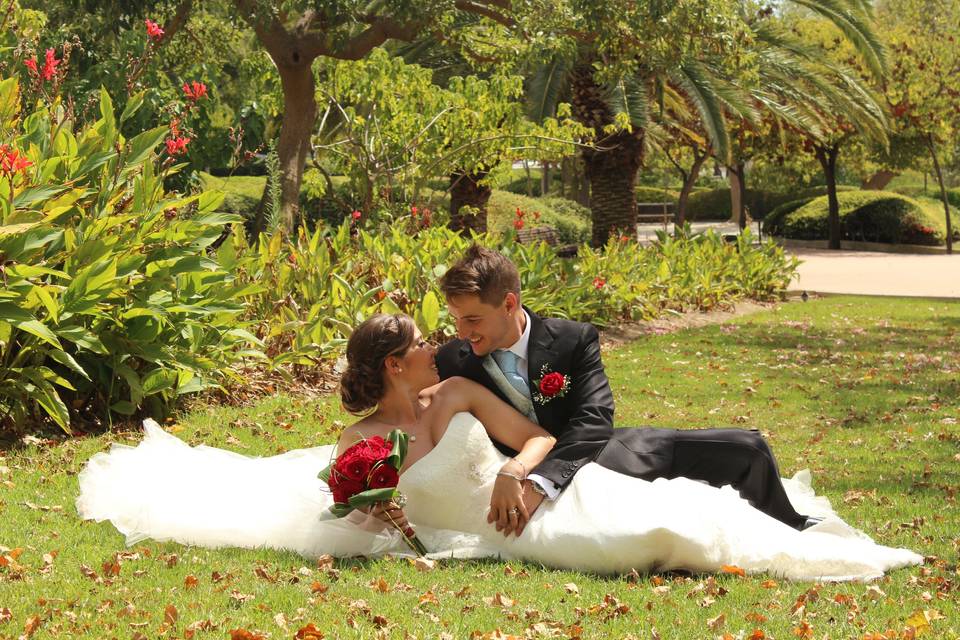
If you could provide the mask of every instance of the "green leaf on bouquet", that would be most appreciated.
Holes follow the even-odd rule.
[[[395,487],[384,487],[386,488],[371,489],[361,492],[350,497],[348,502],[350,507],[357,508],[363,507],[394,499],[398,493]]]
[[[391,445],[391,454],[386,458],[385,462],[398,470],[402,469],[402,464],[406,457],[409,437],[406,433],[399,429],[394,429],[387,435],[387,440]]]

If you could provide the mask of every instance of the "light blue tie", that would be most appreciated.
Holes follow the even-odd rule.
[[[507,350],[497,350],[492,353],[492,356],[498,365],[507,380],[513,387],[527,398],[531,397],[528,385],[518,370],[518,357],[514,352]]]

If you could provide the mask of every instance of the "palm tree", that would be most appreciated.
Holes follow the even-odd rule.
[[[581,151],[592,193],[593,245],[602,245],[615,230],[633,232],[636,220],[635,185],[637,172],[643,160],[644,137],[650,123],[651,96],[662,102],[663,86],[668,83],[685,88],[687,97],[696,108],[717,153],[726,158],[729,148],[724,117],[725,111],[743,112],[735,87],[696,56],[684,56],[669,64],[652,68],[641,60],[627,66],[628,71],[606,81],[602,80],[605,58],[588,35],[580,39],[573,54],[558,54],[538,69],[530,81],[528,98],[532,114],[553,115],[559,99],[570,99],[575,119],[595,132],[596,147]],[[836,25],[857,50],[869,68],[879,75],[884,67],[882,47],[870,28],[872,9],[869,0],[793,0],[793,4],[803,7]],[[762,27],[768,15],[748,16],[743,8],[743,21],[751,31]]]

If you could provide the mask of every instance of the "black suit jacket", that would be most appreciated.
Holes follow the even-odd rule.
[[[570,386],[564,397],[554,397],[545,403],[533,402],[539,424],[557,438],[557,443],[542,463],[532,471],[552,481],[563,490],[580,467],[596,458],[613,434],[614,400],[600,355],[599,334],[592,325],[563,319],[541,318],[527,309],[531,322],[528,356],[528,371],[532,396],[535,380],[539,379],[545,366],[549,372],[558,372],[570,377]],[[437,352],[436,361],[441,379],[457,376],[468,378],[483,385],[509,404],[508,400],[483,368],[482,359],[474,355],[467,340],[453,339]],[[517,453],[501,443],[494,441],[498,448],[508,456]]]

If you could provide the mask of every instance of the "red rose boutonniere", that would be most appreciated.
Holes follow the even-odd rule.
[[[541,368],[541,375],[540,379],[534,381],[535,389],[533,393],[533,400],[542,405],[557,397],[564,397],[570,386],[570,378],[567,376],[558,372],[551,372],[548,363]]]

